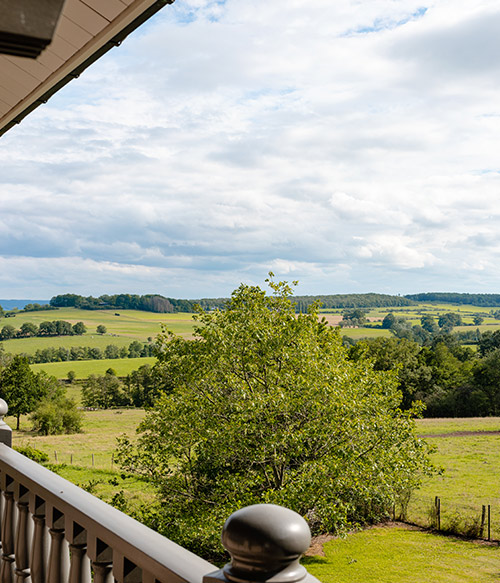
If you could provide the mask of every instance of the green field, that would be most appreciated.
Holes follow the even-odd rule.
[[[75,372],[77,380],[87,378],[90,374],[103,375],[107,369],[111,368],[116,372],[117,376],[125,376],[129,374],[133,371],[146,364],[153,365],[157,358],[151,357],[145,357],[143,358],[110,359],[94,360],[70,361],[52,363],[36,364],[31,365],[31,369],[35,372],[44,371],[48,374],[54,376],[59,379],[63,379],[67,378],[67,374],[70,370]]]
[[[414,494],[409,506],[408,519],[419,524],[429,525],[429,511],[433,504],[436,496],[441,498],[442,528],[447,529],[457,523],[463,527],[471,526],[480,520],[483,505],[491,505],[491,537],[500,540],[500,436],[495,432],[500,432],[500,418],[472,418],[468,419],[427,419],[418,421],[418,432],[426,437],[426,441],[435,446],[436,451],[432,458],[437,466],[443,468],[443,474],[427,479],[421,489]]]
[[[8,340],[3,342],[4,347],[7,352],[33,354],[36,350],[52,346],[58,347],[85,346],[96,346],[103,348],[109,344],[115,344],[119,346],[127,346],[134,340],[145,341],[156,336],[160,332],[162,323],[175,333],[184,337],[191,337],[193,329],[193,314],[187,313],[162,314],[133,310],[100,310],[94,311],[71,308],[61,308],[61,310],[21,313],[12,318],[2,319],[2,326],[8,324],[18,329],[27,321],[39,325],[42,321],[64,320],[74,324],[80,321],[84,323],[88,331],[82,336],[69,336],[42,338],[32,338]],[[107,327],[107,333],[101,336],[96,333],[96,327],[101,324]]]
[[[110,410],[84,411],[84,429],[83,433],[67,435],[47,436],[35,435],[31,430],[31,425],[27,416],[22,417],[21,430],[13,432],[13,446],[30,445],[48,454],[51,462],[57,462],[77,465],[92,468],[92,454],[95,468],[111,469],[113,452],[116,446],[116,437],[123,433],[129,436],[135,435],[135,429],[144,416],[144,411],[140,409],[108,409]],[[15,419],[7,416],[6,421],[11,427],[15,426]]]
[[[51,436],[40,436],[33,433],[28,416],[21,417],[21,431],[13,431],[13,447],[20,447],[29,445],[46,453],[49,457],[51,463],[57,465],[57,470],[63,477],[87,489],[105,500],[110,501],[113,495],[123,489],[128,504],[135,507],[147,497],[152,496],[153,489],[149,484],[136,477],[123,474],[113,461],[117,435],[125,434],[133,438],[136,428],[144,416],[144,411],[140,409],[112,409],[96,411],[84,411],[84,431],[78,434]],[[71,386],[68,392],[69,396],[75,397],[78,387]],[[11,427],[15,427],[15,418],[6,417],[6,421]]]
[[[343,539],[335,539],[323,545],[325,557],[319,556],[307,557],[304,562],[310,573],[324,583],[484,583],[498,581],[500,570],[500,550],[496,545],[489,546],[403,527],[377,527],[349,535]]]
[[[468,305],[441,304],[437,303],[420,303],[414,306],[373,308],[367,311],[367,317],[372,324],[380,325],[386,315],[392,312],[395,316],[404,318],[413,325],[419,325],[422,317],[427,314],[437,318],[441,315],[449,312],[459,313],[465,325],[454,328],[454,332],[464,332],[478,329],[482,332],[500,330],[500,322],[489,315],[491,310],[497,308],[479,307]],[[356,340],[363,338],[384,337],[392,337],[392,333],[387,329],[373,328],[369,327],[343,328],[341,334]],[[342,309],[326,310],[320,313],[333,325],[337,325],[341,317]],[[480,326],[473,325],[473,317],[476,313],[482,315],[485,319]]]

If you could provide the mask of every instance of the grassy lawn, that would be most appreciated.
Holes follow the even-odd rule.
[[[433,437],[426,437],[427,441],[437,448],[432,458],[437,466],[443,468],[443,473],[426,480],[421,489],[414,494],[409,507],[409,520],[425,525],[429,524],[429,511],[436,495],[441,498],[442,527],[447,528],[455,522],[470,525],[481,518],[482,505],[491,505],[491,537],[500,540],[500,436],[491,432],[500,431],[500,418],[470,418],[468,419],[431,419],[418,421],[418,430],[420,434]],[[474,435],[466,434],[452,435],[458,432],[485,432]]]
[[[87,378],[90,374],[103,375],[107,369],[111,368],[115,370],[117,376],[125,376],[142,366],[146,364],[153,365],[157,358],[151,357],[144,357],[146,358],[88,360],[82,361],[69,361],[52,363],[36,364],[31,365],[31,369],[35,372],[44,371],[48,374],[54,376],[59,379],[67,379],[67,373],[71,370],[75,372],[77,380]]]
[[[500,549],[496,546],[489,546],[405,528],[376,527],[352,534],[343,539],[334,539],[324,545],[325,557],[318,556],[308,557],[303,561],[310,573],[324,583],[484,583],[496,581],[500,578]]]

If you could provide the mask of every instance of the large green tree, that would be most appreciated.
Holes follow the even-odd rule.
[[[157,338],[158,366],[166,370],[173,390],[159,398],[140,426],[140,435],[135,447],[124,437],[119,452],[123,467],[147,475],[158,487],[158,513],[144,517],[172,539],[206,556],[216,556],[220,529],[229,512],[247,504],[268,502],[286,505],[307,517],[314,531],[338,531],[350,524],[380,519],[400,498],[419,483],[421,473],[429,468],[424,443],[415,436],[411,413],[402,413],[399,407],[401,397],[394,373],[374,371],[369,360],[349,361],[338,331],[318,320],[317,305],[307,314],[295,314],[289,285],[270,281],[272,296],[255,286],[240,285],[223,311],[199,312],[193,340],[186,340],[165,331]]]
[[[7,366],[3,368],[0,374],[0,397],[4,399],[7,403],[9,408],[9,414],[17,417],[17,429],[19,429],[20,415],[32,412],[39,400],[46,394],[46,388],[42,378],[34,374],[31,370],[27,358],[22,356],[16,355]]]

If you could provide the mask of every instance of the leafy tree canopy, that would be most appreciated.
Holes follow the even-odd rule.
[[[418,484],[422,473],[429,470],[426,445],[415,437],[412,412],[402,414],[396,376],[391,372],[377,372],[368,360],[349,361],[337,330],[318,320],[317,307],[313,306],[308,314],[295,314],[289,284],[269,281],[272,296],[255,286],[240,285],[223,311],[197,312],[194,339],[188,341],[165,330],[157,340],[159,367],[166,369],[173,390],[160,397],[141,425],[136,448],[124,437],[118,450],[123,467],[149,476],[158,487],[158,513],[141,516],[171,538],[199,553],[214,558],[220,550],[219,533],[224,519],[235,509],[248,504],[267,502],[285,505],[307,517],[314,531],[339,531],[349,525],[381,518],[401,497]]]
[[[4,399],[7,403],[9,408],[9,414],[17,417],[17,429],[19,429],[19,421],[21,415],[31,412],[42,397],[46,394],[47,388],[45,381],[45,375],[35,375],[31,370],[27,358],[22,356],[17,355],[12,358],[10,363],[1,370],[0,377],[0,397]]]

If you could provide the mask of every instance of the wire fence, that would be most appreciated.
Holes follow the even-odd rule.
[[[109,454],[109,452],[104,453],[100,452],[71,452],[54,450],[53,452],[49,454],[49,463],[72,465],[88,468],[103,469],[108,469],[119,470],[114,453]]]
[[[403,509],[401,518],[408,522],[440,532],[471,538],[487,540],[500,543],[500,499],[496,499],[465,497],[464,502],[460,503],[456,501],[436,494],[434,497],[421,495],[417,493],[412,498],[407,508]]]

